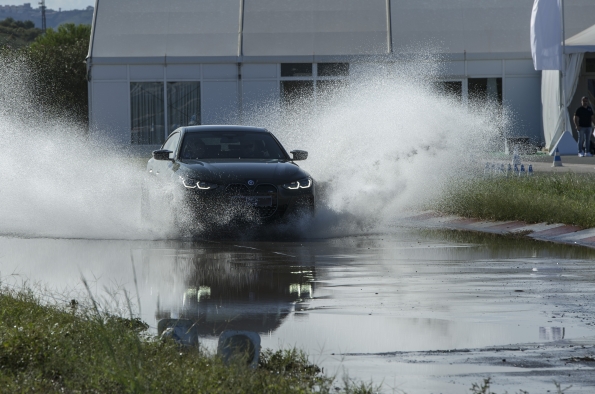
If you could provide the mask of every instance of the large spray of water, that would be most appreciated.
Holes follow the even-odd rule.
[[[139,193],[139,180],[143,170],[109,143],[89,139],[87,133],[69,118],[67,108],[63,114],[47,113],[36,101],[36,76],[30,72],[24,59],[6,56],[0,58],[0,142],[3,152],[0,162],[0,233],[27,236],[67,237],[82,238],[134,238],[143,236],[139,231],[138,207]]]
[[[274,103],[246,116],[244,123],[266,127],[274,133],[288,149],[304,149],[310,151],[309,159],[302,164],[318,182],[321,198],[315,218],[290,226],[305,236],[343,235],[363,231],[379,231],[391,226],[404,209],[419,206],[437,195],[451,178],[470,174],[473,160],[491,148],[501,117],[489,104],[473,107],[451,97],[437,94],[431,82],[436,79],[439,62],[423,59],[401,63],[352,65],[352,77],[334,92],[316,100],[308,99],[286,110]],[[165,216],[158,226],[143,226],[140,216],[140,184],[144,170],[138,159],[128,157],[123,151],[107,142],[92,139],[63,114],[48,114],[37,106],[35,98],[35,78],[19,59],[0,58],[0,142],[4,148],[0,160],[0,233],[36,236],[90,238],[134,238],[169,237],[176,232]],[[162,206],[151,205],[153,210],[165,210],[168,204],[165,200]]]
[[[364,231],[385,231],[394,225],[399,215],[406,210],[423,207],[441,194],[450,181],[475,174],[481,158],[496,147],[507,122],[498,105],[492,102],[464,102],[461,98],[438,92],[435,82],[439,79],[440,62],[430,56],[421,56],[414,61],[378,64],[355,64],[352,78],[331,94],[319,96],[314,106],[312,100],[304,100],[287,111],[279,112],[273,104],[273,110],[253,114],[252,123],[270,127],[287,148],[309,150],[309,160],[299,164],[307,169],[324,188],[324,198],[313,221],[302,223],[307,234],[318,236],[341,235]]]

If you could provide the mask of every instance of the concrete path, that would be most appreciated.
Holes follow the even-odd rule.
[[[576,156],[561,156],[562,167],[552,167],[553,157],[544,155],[530,155],[522,157],[522,164],[524,164],[526,168],[531,164],[535,173],[541,173],[545,172],[558,173],[570,172],[579,173],[595,173],[595,157],[583,157],[583,158]],[[506,165],[511,162],[511,158],[510,160],[495,160],[491,162]]]
[[[595,248],[595,228],[586,229],[576,226],[561,224],[550,224],[544,223],[530,224],[520,221],[484,221],[477,219],[472,219],[443,215],[439,213],[429,211],[413,215],[405,218],[404,223],[415,227],[445,229],[452,229],[506,235],[516,234],[526,236],[538,240],[567,244],[580,245],[592,248]]]

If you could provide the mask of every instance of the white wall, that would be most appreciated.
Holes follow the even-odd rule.
[[[90,87],[91,93],[90,133],[97,135],[100,138],[106,138],[115,143],[125,145],[131,143],[129,111],[129,102],[130,88],[127,81],[94,81]]]
[[[245,1],[244,8],[243,43],[243,54],[249,56],[312,55],[316,54],[329,55],[373,54],[388,53],[388,39],[389,39],[385,0],[255,0]]]
[[[534,0],[390,0],[392,41],[393,49],[407,52],[418,51],[422,48],[431,48],[443,53],[504,53],[530,53],[529,26]],[[565,15],[566,37],[570,37],[593,25],[593,15],[595,4],[594,0],[573,0],[565,2]]]
[[[238,86],[237,81],[208,81],[204,80],[201,85],[201,112],[202,124],[233,124],[238,122],[239,113],[238,92]]]
[[[251,122],[260,114],[264,111],[274,111],[279,108],[280,90],[280,83],[276,80],[243,80],[242,104],[244,119],[245,122]]]
[[[528,136],[543,142],[542,110],[541,105],[541,78],[531,77],[507,77],[504,83],[504,106],[506,110],[512,117],[513,123],[512,134],[518,136]]]
[[[240,2],[236,0],[114,0],[99,0],[96,9],[96,19],[94,23],[94,32],[91,57],[133,57],[196,56],[236,56],[238,52],[238,35],[240,16]]]
[[[238,82],[238,68],[236,63],[229,64],[176,64],[165,67],[161,65],[98,65],[93,67],[91,89],[92,107],[91,128],[102,132],[118,143],[130,144],[129,81],[201,81],[201,116],[202,124],[231,124],[241,122],[251,122],[264,110],[273,110],[279,105],[280,93],[279,80],[279,65],[274,63],[260,64],[244,64],[241,69],[242,77],[240,86]],[[540,73],[533,70],[531,59],[514,59],[510,60],[484,60],[450,61],[443,63],[442,70],[445,79],[453,78],[457,79],[491,77],[503,77],[503,100],[506,110],[513,115],[513,133],[519,135],[528,135],[542,140],[540,93]],[[352,64],[353,75],[357,74],[357,64]],[[239,108],[241,104],[243,113],[240,120]]]

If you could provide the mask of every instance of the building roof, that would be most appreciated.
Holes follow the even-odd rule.
[[[595,52],[595,24],[587,29],[566,40],[565,45],[566,45],[565,52],[566,54],[574,53]]]
[[[381,55],[394,52],[415,52],[425,47],[439,53],[458,54],[523,53],[530,57],[529,25],[533,0],[167,0],[96,0],[92,41],[89,56],[95,58],[181,58],[212,57],[247,58],[256,57]],[[594,0],[576,0],[565,3],[567,35],[574,34],[591,25],[590,17],[595,9]]]
[[[150,57],[181,56],[238,56],[239,27],[238,23],[240,12],[238,0],[124,0],[97,0],[90,55],[94,57]]]

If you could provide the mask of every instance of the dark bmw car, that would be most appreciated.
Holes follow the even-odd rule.
[[[291,214],[305,212],[312,213],[314,209],[315,185],[311,176],[294,162],[307,159],[307,152],[296,150],[289,155],[273,134],[263,128],[240,126],[189,126],[180,128],[172,132],[160,150],[154,151],[147,165],[148,172],[159,180],[174,184],[179,193],[187,215],[204,223],[218,223],[241,220],[261,223],[283,218]]]

